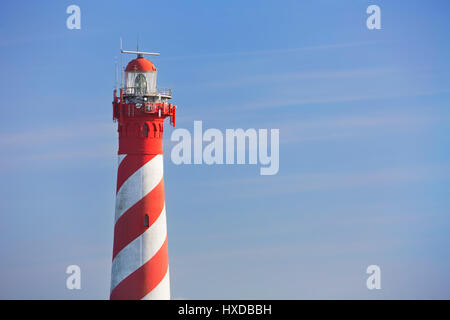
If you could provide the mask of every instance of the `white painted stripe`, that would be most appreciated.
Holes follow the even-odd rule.
[[[116,195],[116,202],[115,221],[117,222],[121,215],[127,211],[127,210],[144,197],[152,190],[156,187],[163,177],[163,156],[159,154],[140,168],[127,179],[122,185]]]
[[[120,164],[124,159],[127,155],[125,154],[119,154],[118,157],[118,167]]]
[[[155,255],[165,242],[167,234],[166,216],[165,205],[160,215],[156,220],[145,232],[130,243],[117,254],[112,263],[111,292],[120,282],[147,262]]]
[[[166,274],[160,283],[150,292],[145,296],[141,299],[144,300],[170,300],[170,284],[169,269],[168,269]]]

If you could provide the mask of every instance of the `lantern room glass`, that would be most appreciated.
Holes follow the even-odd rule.
[[[131,72],[125,72],[125,93],[132,95],[153,95],[157,94],[156,81],[156,75],[157,77],[156,71],[141,72],[137,71]]]
[[[145,75],[141,74],[138,74],[135,79],[134,85],[136,94],[141,95],[142,95],[146,94],[147,90],[147,81]]]

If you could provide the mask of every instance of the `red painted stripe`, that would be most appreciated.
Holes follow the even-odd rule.
[[[146,263],[119,283],[112,291],[110,297],[111,300],[139,300],[141,299],[150,292],[162,281],[168,270],[168,255],[167,236],[163,245],[157,253]]]
[[[134,173],[157,155],[127,155],[122,161],[119,166],[118,169],[117,182],[117,186],[116,193],[127,179]]]
[[[160,215],[164,206],[164,178],[163,176],[158,185],[144,197],[124,213],[117,221],[114,228],[114,235],[113,258],[126,246],[131,242],[142,234],[147,228],[144,224],[145,214],[148,214],[149,218],[149,227],[153,224]]]

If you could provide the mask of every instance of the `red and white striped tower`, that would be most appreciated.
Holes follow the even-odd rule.
[[[138,55],[136,59],[129,62],[125,70],[125,83],[120,90],[120,95],[115,89],[113,105],[113,119],[118,122],[119,145],[119,160],[117,182],[114,236],[110,299],[170,299],[170,293],[167,236],[163,170],[163,151],[162,144],[164,119],[170,116],[171,123],[175,125],[175,106],[167,102],[171,97],[171,90],[158,90],[156,86],[156,69],[153,63],[142,56],[150,53],[122,50],[122,53],[133,53]]]

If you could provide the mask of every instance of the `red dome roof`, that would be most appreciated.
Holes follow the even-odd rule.
[[[150,61],[142,57],[139,57],[129,62],[125,70],[126,71],[156,71],[154,64]]]

